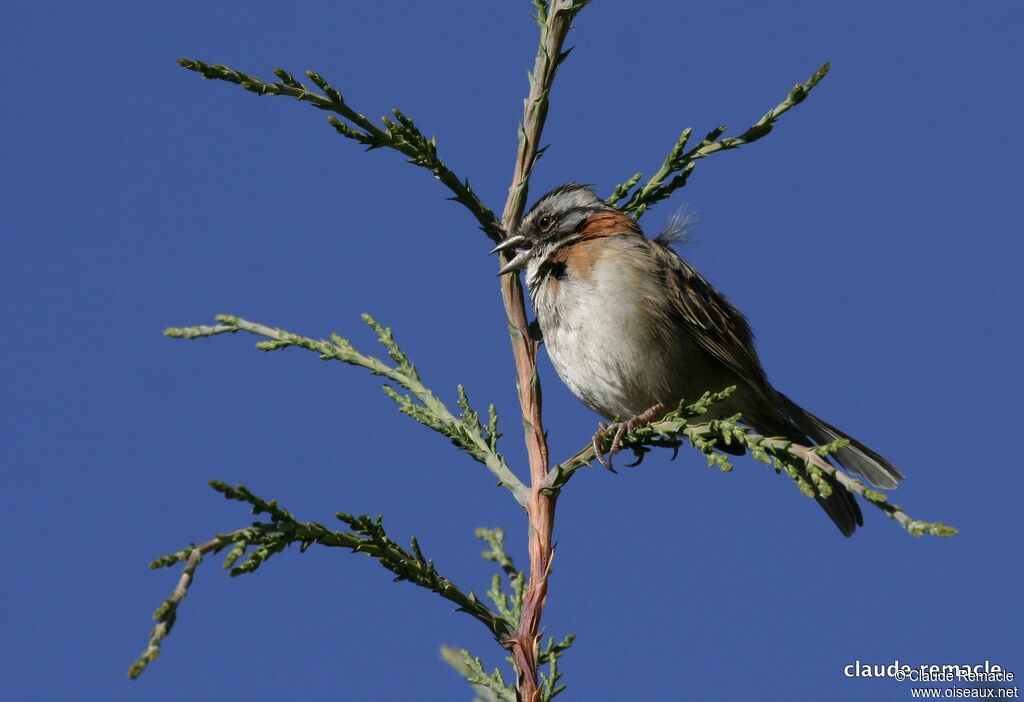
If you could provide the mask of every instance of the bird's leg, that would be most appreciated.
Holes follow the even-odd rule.
[[[664,414],[667,408],[664,403],[659,403],[626,421],[613,424],[615,431],[612,442],[606,458],[601,450],[601,441],[610,429],[608,425],[599,422],[598,431],[593,435],[592,443],[598,461],[608,470],[615,472],[612,463],[612,457],[621,450],[621,441],[626,433],[647,425]],[[637,452],[637,461],[629,467],[639,465],[643,458],[643,452]]]
[[[613,442],[609,451],[609,458],[621,450],[621,439],[626,433],[642,427],[646,426],[656,419],[663,415],[667,409],[665,403],[658,403],[636,416],[620,424],[616,432]]]

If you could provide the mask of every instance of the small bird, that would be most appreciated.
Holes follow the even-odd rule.
[[[712,408],[712,418],[742,414],[742,421],[763,435],[783,437],[794,443],[791,449],[820,462],[808,447],[842,438],[851,442],[832,455],[843,467],[880,487],[893,488],[905,476],[883,456],[802,408],[771,385],[756,353],[753,333],[743,314],[670,247],[681,233],[678,221],[654,240],[646,238],[635,220],[601,200],[589,186],[571,183],[553,189],[538,200],[513,234],[502,241],[491,253],[516,248],[516,254],[500,271],[501,275],[526,268],[526,282],[548,354],[560,378],[585,405],[609,420],[624,419],[618,433],[657,419],[683,399],[696,400],[705,392],[736,386],[732,395]],[[850,536],[864,520],[853,496],[827,475],[833,494],[816,499],[845,536]],[[608,459],[619,449],[614,440]],[[594,445],[606,427],[601,424]]]

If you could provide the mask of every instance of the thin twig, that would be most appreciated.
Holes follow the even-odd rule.
[[[205,554],[211,551],[218,551],[226,544],[218,537],[190,549],[185,567],[171,595],[158,607],[153,616],[157,623],[151,631],[148,646],[129,669],[128,676],[132,679],[138,678],[147,667],[158,658],[163,641],[169,634],[176,620],[177,610],[193,581],[195,571]]]
[[[315,72],[307,70],[306,75],[323,93],[318,93],[300,82],[291,74],[279,68],[274,71],[280,82],[267,82],[255,76],[218,64],[210,64],[189,58],[179,58],[178,64],[188,70],[201,74],[204,78],[234,83],[255,94],[290,97],[311,104],[319,109],[335,113],[346,121],[342,121],[332,116],[328,119],[337,132],[372,149],[385,147],[393,149],[408,157],[410,163],[427,169],[454,194],[451,200],[459,202],[471,212],[489,238],[496,243],[502,238],[502,232],[494,213],[479,199],[466,179],[461,179],[437,157],[436,140],[425,138],[406,115],[397,109],[391,110],[395,119],[382,118],[383,129],[347,104],[340,91]]]
[[[638,220],[650,206],[669,197],[676,190],[685,186],[698,160],[718,152],[733,149],[757,141],[770,133],[779,117],[803,101],[825,76],[832,66],[826,62],[806,82],[794,86],[783,101],[767,112],[741,135],[719,139],[726,130],[724,125],[713,130],[696,146],[688,151],[684,151],[691,135],[690,127],[684,130],[656,173],[642,186],[635,190],[621,209]],[[618,185],[606,202],[616,207],[641,179],[643,174],[637,173],[624,183]],[[671,180],[665,182],[669,176],[673,176]]]

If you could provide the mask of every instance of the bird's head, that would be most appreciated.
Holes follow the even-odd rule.
[[[556,188],[541,197],[524,217],[515,232],[495,247],[491,253],[515,249],[517,254],[499,271],[499,275],[516,271],[533,262],[542,262],[558,249],[579,239],[590,218],[597,213],[618,211],[601,201],[589,186],[571,183]]]

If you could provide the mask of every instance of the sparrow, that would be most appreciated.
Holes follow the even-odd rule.
[[[646,237],[635,220],[601,200],[589,186],[571,183],[553,189],[538,200],[514,231],[491,252],[515,250],[515,256],[499,270],[501,275],[525,269],[525,279],[545,347],[556,372],[575,396],[591,409],[609,420],[620,420],[618,432],[658,419],[684,399],[695,401],[705,392],[737,387],[726,400],[713,406],[708,419],[742,414],[742,422],[764,436],[783,437],[792,442],[791,451],[823,462],[809,447],[843,438],[850,443],[831,455],[841,466],[879,487],[894,488],[904,476],[888,459],[801,407],[771,385],[756,352],[753,333],[744,315],[671,247],[680,234],[678,222],[653,240]],[[849,537],[864,520],[853,495],[826,474],[832,489],[830,497],[815,497],[842,533]],[[601,424],[594,445],[607,427]],[[606,468],[617,448],[614,441]]]

